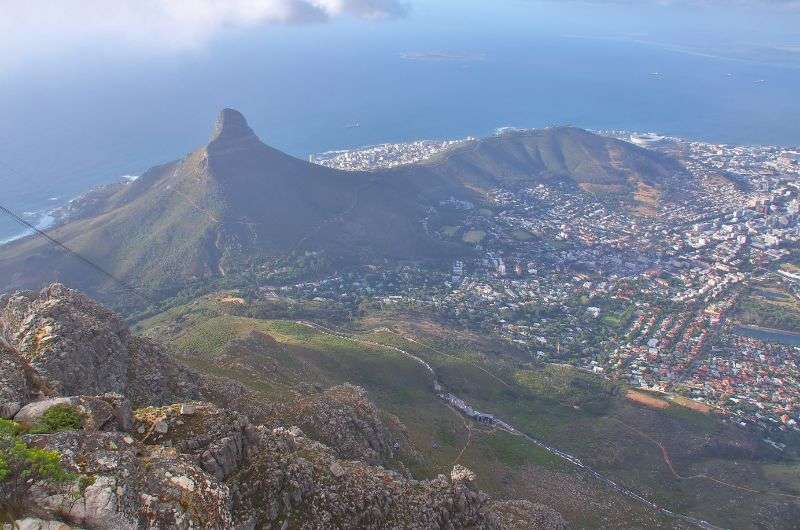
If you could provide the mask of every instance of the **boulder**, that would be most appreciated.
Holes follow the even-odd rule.
[[[74,408],[83,418],[83,429],[87,431],[108,431],[112,430],[127,431],[131,429],[133,425],[132,411],[129,401],[120,395],[111,393],[100,396],[76,396],[51,398],[32,402],[21,408],[14,417],[15,421],[31,426],[37,423],[46,411],[57,405],[66,405]]]
[[[68,490],[41,485],[29,496],[27,509],[30,513],[55,514],[81,527],[125,529],[152,528],[233,528],[230,490],[186,457],[164,448],[146,448],[123,433],[71,431],[51,434],[26,436],[26,441],[31,445],[59,452],[66,469],[83,478]]]
[[[81,398],[74,396],[72,397],[63,397],[51,398],[33,402],[26,405],[19,410],[14,417],[14,420],[20,423],[28,425],[32,425],[38,422],[46,411],[57,405],[65,405],[75,407]]]
[[[467,468],[457,463],[453,468],[450,475],[451,479],[454,483],[464,483],[468,484],[474,482],[476,476],[474,472]]]

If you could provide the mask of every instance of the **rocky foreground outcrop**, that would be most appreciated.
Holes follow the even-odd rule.
[[[285,423],[296,425],[316,439],[334,448],[341,458],[361,460],[371,464],[380,464],[387,463],[393,458],[397,443],[382,422],[377,408],[369,399],[364,388],[346,384],[333,387],[318,393],[310,393],[294,403],[280,408],[275,413]]]
[[[449,476],[421,481],[364,461],[381,462],[392,455],[392,441],[364,390],[347,385],[324,391],[292,409],[297,423],[313,431],[320,441],[294,423],[267,426],[253,424],[243,413],[192,398],[208,382],[186,381],[186,372],[153,344],[133,337],[119,318],[76,292],[56,284],[38,294],[22,293],[0,299],[0,409],[22,431],[16,436],[30,448],[55,451],[71,480],[55,483],[38,479],[12,509],[21,528],[274,528],[342,529],[347,528],[500,529],[499,517],[490,509],[490,498],[474,486],[475,474],[458,465]],[[71,410],[80,418],[80,426],[48,433],[41,422],[55,406]],[[176,397],[174,404],[163,404],[171,395]],[[0,481],[0,489],[13,486]]]
[[[250,424],[243,416],[200,401],[135,411],[132,431],[71,431],[23,437],[33,447],[58,451],[67,470],[82,478],[66,489],[42,484],[33,489],[23,508],[24,514],[87,528],[368,528],[500,528],[496,518],[487,508],[488,496],[472,487],[473,474],[462,472],[428,481],[413,481],[394,471],[337,458],[331,448],[309,438],[298,427],[270,429]]]
[[[17,351],[35,373],[58,395],[97,394],[112,392],[125,395],[136,405],[169,403],[190,396],[197,397],[196,385],[188,374],[165,354],[160,346],[148,340],[133,336],[124,321],[117,315],[80,293],[59,284],[54,284],[38,293],[26,291],[0,297],[0,339]]]

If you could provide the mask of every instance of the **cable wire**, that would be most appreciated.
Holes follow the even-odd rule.
[[[44,238],[51,244],[65,251],[76,258],[84,264],[105,276],[128,291],[137,296],[149,304],[154,304],[154,301],[134,287],[129,285],[125,282],[101,266],[72,249],[62,242],[46,233],[44,230],[38,228],[0,203],[0,211],[8,216],[18,223],[34,232],[34,234],[38,235]]]

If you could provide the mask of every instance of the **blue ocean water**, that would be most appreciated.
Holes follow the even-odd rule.
[[[790,47],[775,47],[788,32],[779,23],[709,15],[698,21],[696,13],[636,11],[630,8],[601,6],[564,7],[554,2],[464,2],[418,2],[407,18],[384,22],[342,21],[316,25],[233,31],[217,36],[203,49],[163,54],[90,45],[77,49],[60,51],[4,74],[0,89],[0,202],[39,223],[47,211],[93,186],[139,173],[153,165],[177,158],[206,141],[218,110],[228,105],[243,111],[263,141],[297,156],[334,149],[423,138],[451,138],[487,135],[500,126],[534,127],[561,124],[665,133],[724,143],[799,145],[800,141],[800,54]],[[0,241],[19,233],[19,226],[0,218]],[[734,49],[725,45],[732,41],[747,43]]]

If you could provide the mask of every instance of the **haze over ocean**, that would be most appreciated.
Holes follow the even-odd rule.
[[[571,4],[512,1],[501,4],[471,1],[460,2],[415,2],[408,16],[381,22],[340,19],[321,25],[281,25],[228,31],[214,35],[204,46],[162,54],[133,48],[106,49],[86,43],[45,59],[35,56],[19,63],[0,66],[0,186],[3,203],[38,223],[43,213],[98,184],[110,182],[180,156],[207,140],[216,114],[225,105],[240,109],[265,142],[302,158],[311,153],[385,142],[487,135],[500,126],[536,127],[558,124],[657,132],[725,143],[800,145],[800,46],[791,40],[798,16],[771,14],[769,33],[758,33],[758,16],[743,12],[673,8]],[[0,241],[18,233],[20,228],[6,219],[0,220]],[[742,45],[722,50],[714,44],[724,34]],[[680,35],[665,28],[682,26]]]

